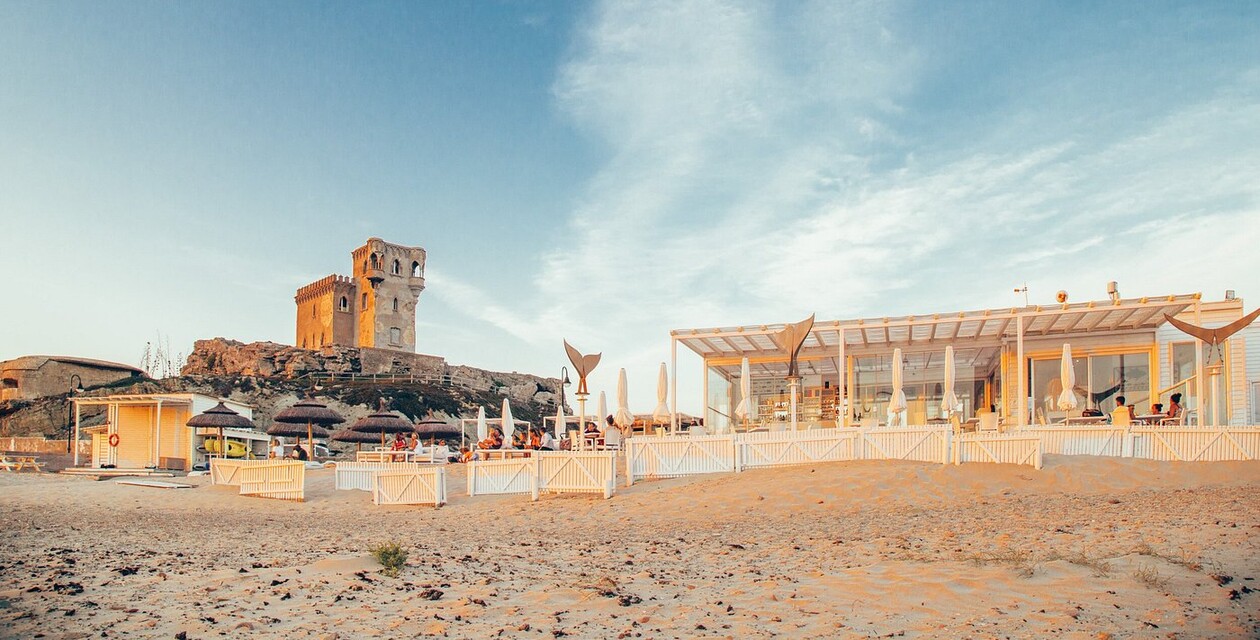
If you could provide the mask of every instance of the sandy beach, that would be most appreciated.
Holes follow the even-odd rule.
[[[0,555],[0,637],[269,637],[314,638],[399,637],[635,638],[888,637],[1248,638],[1260,632],[1260,463],[1166,463],[1129,459],[1048,456],[1043,470],[1012,466],[871,462],[839,463],[620,485],[615,498],[548,496],[533,504],[524,496],[466,497],[462,466],[450,466],[451,503],[444,507],[374,507],[368,492],[334,491],[331,470],[308,474],[306,503],[289,503],[237,496],[234,488],[209,486],[207,478],[190,478],[193,490],[160,490],[53,475],[0,474],[3,545]],[[397,578],[383,576],[367,548],[392,539],[404,544],[411,556]]]

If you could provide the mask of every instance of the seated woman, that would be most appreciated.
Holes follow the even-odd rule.
[[[460,449],[459,462],[463,463],[467,463],[473,460],[473,454],[468,446],[465,446]]]
[[[296,444],[289,457],[294,460],[307,461],[309,457],[305,449],[300,444]]]
[[[401,452],[409,450],[409,446],[402,433],[397,433],[391,447],[391,451],[396,452]],[[394,455],[390,457],[394,461],[401,461],[405,459],[406,455]]]

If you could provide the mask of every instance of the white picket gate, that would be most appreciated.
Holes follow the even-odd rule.
[[[626,439],[626,463],[627,485],[632,485],[636,479],[651,477],[663,478],[712,473],[732,472],[736,470],[737,455],[734,435],[709,435],[705,436],[637,436]]]
[[[736,439],[738,469],[784,466],[839,461],[849,461],[858,459],[858,432],[851,429],[818,429],[814,430],[768,432],[737,434]]]
[[[1128,455],[1125,447],[1126,429],[1107,426],[1031,426],[1010,430],[1009,435],[1034,436],[1042,439],[1042,454],[1068,455],[1119,456]]]
[[[404,505],[431,504],[436,507],[447,503],[446,468],[443,466],[417,466],[411,469],[383,470],[372,472],[372,483],[373,503],[377,505]]]
[[[274,463],[270,460],[254,460],[219,458],[210,458],[210,476],[212,485],[240,486],[240,470],[245,467]]]
[[[1229,427],[1207,428],[1181,427],[1159,427],[1149,428],[1135,427],[1130,430],[1131,444],[1130,453],[1131,457],[1165,461],[1231,461],[1260,459],[1260,427]]]
[[[337,462],[334,467],[335,490],[350,490],[373,491],[374,484],[372,478],[375,473],[383,471],[413,471],[424,467],[423,463],[389,462]]]
[[[506,494],[529,493],[535,501],[541,493],[598,493],[609,499],[615,490],[615,452],[576,451],[562,452],[534,452],[528,457],[499,460],[473,461],[468,464],[468,495]]]
[[[909,426],[888,428],[864,428],[858,430],[859,436],[860,459],[874,460],[878,459],[932,462],[944,464],[950,463],[952,427]]]
[[[304,481],[305,463],[300,461],[289,462],[261,461],[261,464],[242,466],[237,474],[240,482],[240,494],[268,498],[300,501],[304,500]]]
[[[953,439],[953,458],[954,464],[973,462],[983,462],[1003,464],[1030,465],[1037,469],[1042,469],[1042,438],[1034,435],[1025,436],[1006,434],[976,433],[957,436]]]

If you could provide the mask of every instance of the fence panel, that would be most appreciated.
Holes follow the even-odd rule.
[[[1189,428],[1185,427],[1162,427],[1158,428],[1132,428],[1131,433],[1133,439],[1132,457],[1166,461],[1231,461],[1260,459],[1260,427]]]
[[[1106,426],[1071,426],[1057,427],[1046,426],[1042,427],[1026,427],[1012,430],[1008,433],[1015,435],[1040,437],[1042,441],[1042,454],[1062,455],[1124,456],[1125,429]]]
[[[951,427],[898,427],[896,428],[864,428],[859,430],[860,455],[862,459],[884,459],[948,463],[951,457]]]
[[[404,505],[431,504],[439,507],[447,502],[446,479],[446,467],[434,466],[412,468],[408,470],[380,470],[372,473],[373,487],[373,502],[377,505]]]
[[[1042,439],[1037,436],[1029,436],[990,434],[964,434],[953,439],[953,455],[955,465],[970,462],[985,462],[1003,464],[1030,465],[1037,469],[1042,469]]]
[[[714,435],[710,436],[677,436],[633,437],[626,440],[627,485],[632,485],[636,478],[655,477],[677,477],[696,474],[730,472],[736,470],[736,452],[734,435]]]
[[[471,461],[467,465],[468,494],[472,496],[494,494],[510,494],[529,493],[532,497],[537,498],[537,457],[532,457],[497,460]]]
[[[616,454],[607,452],[540,452],[536,454],[538,461],[538,490],[543,492],[560,493],[600,493],[606,499],[611,497],[614,491]]]
[[[256,461],[260,464],[242,466],[237,473],[240,483],[240,494],[269,498],[300,501],[304,500],[304,481],[305,463],[300,461],[288,462]]]
[[[858,452],[857,443],[859,435],[856,430],[821,429],[816,430],[752,433],[736,435],[739,469],[782,466],[837,461],[849,461],[857,459]]]
[[[241,485],[240,470],[245,467],[271,463],[271,460],[254,460],[210,458],[210,470],[211,484],[216,485],[237,486]]]
[[[337,462],[335,466],[335,490],[350,490],[373,491],[373,484],[372,477],[374,473],[382,471],[412,471],[422,468],[421,463],[391,462]]]

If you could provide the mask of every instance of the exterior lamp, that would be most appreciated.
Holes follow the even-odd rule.
[[[81,394],[84,390],[81,378],[78,374],[73,374],[70,378],[70,391],[68,399],[72,398],[74,395]],[[72,411],[68,408],[67,415],[67,454],[72,453],[73,437]]]

